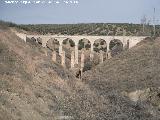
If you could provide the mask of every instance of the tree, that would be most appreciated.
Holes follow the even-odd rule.
[[[143,34],[145,30],[145,26],[147,23],[147,19],[145,15],[144,15],[142,19],[141,18],[141,23],[143,26]]]

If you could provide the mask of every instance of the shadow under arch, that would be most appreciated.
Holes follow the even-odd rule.
[[[47,41],[46,45],[47,47],[48,48],[53,51],[59,52],[59,45],[60,45],[58,40],[55,38],[51,38]]]
[[[118,39],[114,39],[110,41],[109,45],[109,49],[111,53],[111,56],[114,56],[122,52],[123,50],[123,46],[124,46],[121,40]]]
[[[105,40],[103,39],[98,39],[94,41],[93,48],[94,51],[99,53],[100,51],[107,52],[107,44]]]
[[[34,37],[26,37],[26,42],[33,44],[31,45],[36,45],[37,39],[37,38],[33,36]]]
[[[38,40],[34,37],[31,37],[31,40],[35,42]]]
[[[42,45],[42,39],[43,38],[39,37],[37,39],[38,44]]]
[[[65,39],[64,39],[62,43],[62,48],[64,52],[65,50],[66,64],[69,68],[70,67],[71,57],[72,50],[73,52],[75,49],[75,43],[71,38],[67,38]]]
[[[91,51],[91,44],[90,40],[84,37],[85,38],[81,38],[78,43],[78,48],[79,52],[78,50],[79,56],[79,58],[78,58],[81,63],[81,58],[82,56],[80,55],[84,55],[84,61],[83,59],[84,64],[83,68],[81,68],[83,72],[91,69],[90,55]]]
[[[91,43],[88,39],[84,38],[82,39],[80,39],[78,43],[78,50],[82,50],[82,49],[86,50],[90,50],[91,46]]]
[[[75,43],[72,39],[68,38],[64,39],[62,43],[64,44],[62,44],[64,48],[65,47],[69,49],[71,49],[75,47]]]

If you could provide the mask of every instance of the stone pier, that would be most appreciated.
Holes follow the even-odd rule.
[[[129,40],[127,40],[127,48],[128,50],[130,45],[129,44]]]
[[[92,53],[94,52],[90,53],[90,61],[93,61],[94,57],[94,53]]]
[[[90,61],[93,61],[94,57],[94,52],[93,48],[94,42],[91,42],[91,48],[90,57]]]
[[[62,51],[61,58],[61,65],[64,67],[66,67],[65,60],[65,51]]]
[[[111,53],[111,51],[110,51],[106,54],[108,54],[108,59],[111,59],[112,58]]]
[[[76,41],[75,44],[75,64],[78,64],[78,45],[79,41]]]
[[[56,53],[56,51],[53,51],[52,54],[52,61],[55,62],[56,62],[56,56],[57,58]]]
[[[108,53],[110,49],[109,48],[109,43],[105,43],[107,44],[107,53]]]
[[[63,49],[62,48],[63,40],[59,40],[59,55],[62,56]]]
[[[81,71],[83,71],[84,66],[84,62],[85,56],[84,55],[84,51],[82,51],[81,54]]]
[[[100,63],[103,63],[104,59],[103,55],[103,51],[100,51]]]
[[[71,53],[71,69],[74,68],[75,62],[75,55],[73,50]]]

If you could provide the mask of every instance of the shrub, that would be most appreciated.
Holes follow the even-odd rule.
[[[86,50],[90,50],[88,49],[92,46],[90,44],[86,44],[85,46]]]
[[[78,45],[78,49],[81,50],[83,47],[84,49],[84,42],[81,40],[80,40]]]
[[[75,43],[71,40],[69,40],[70,46],[73,47],[75,46]]]

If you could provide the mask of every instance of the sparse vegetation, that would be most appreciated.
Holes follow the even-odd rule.
[[[69,40],[70,46],[70,47],[74,47],[75,45],[75,43],[71,40]]]
[[[86,44],[85,46],[86,50],[89,50],[91,46],[90,44]]]
[[[70,117],[75,120],[99,120],[108,119],[113,120],[117,119],[132,120],[158,120],[160,117],[159,104],[160,98],[159,82],[160,76],[160,71],[159,67],[160,63],[160,38],[155,39],[148,38],[140,43],[132,49],[125,51],[109,60],[106,60],[104,63],[97,66],[98,59],[85,65],[85,70],[92,69],[84,73],[82,80],[78,80],[73,75],[73,71],[64,68],[58,63],[51,61],[51,57],[52,51],[46,48],[44,48],[33,40],[26,43],[9,30],[2,30],[0,33],[0,105],[0,119],[7,120],[23,120],[27,119],[42,120],[53,120],[58,119],[61,117]],[[95,29],[95,35],[99,29]],[[109,24],[108,27],[114,29],[117,27],[112,28]],[[137,98],[139,98],[135,101],[131,100]],[[71,34],[75,33],[74,29]],[[60,56],[57,55],[59,60]],[[104,49],[101,46],[100,49]],[[66,53],[70,53],[68,50]],[[131,94],[132,92],[137,94]]]
[[[147,25],[145,26],[145,30],[143,33],[142,29],[143,29],[141,24],[136,24],[120,23],[122,24],[114,23],[91,23],[89,24],[56,24],[48,25],[50,24],[30,25],[19,25],[18,27],[27,31],[37,32],[40,34],[54,34],[71,35],[102,35],[107,36],[105,35],[114,36],[112,35],[119,36],[125,35],[130,36],[152,36],[153,34],[153,26],[151,25]],[[160,34],[160,27],[158,24],[156,27],[156,36],[159,36]]]
[[[83,45],[85,45],[83,41],[84,40],[80,40],[78,46],[79,51],[80,50],[86,46]]]

